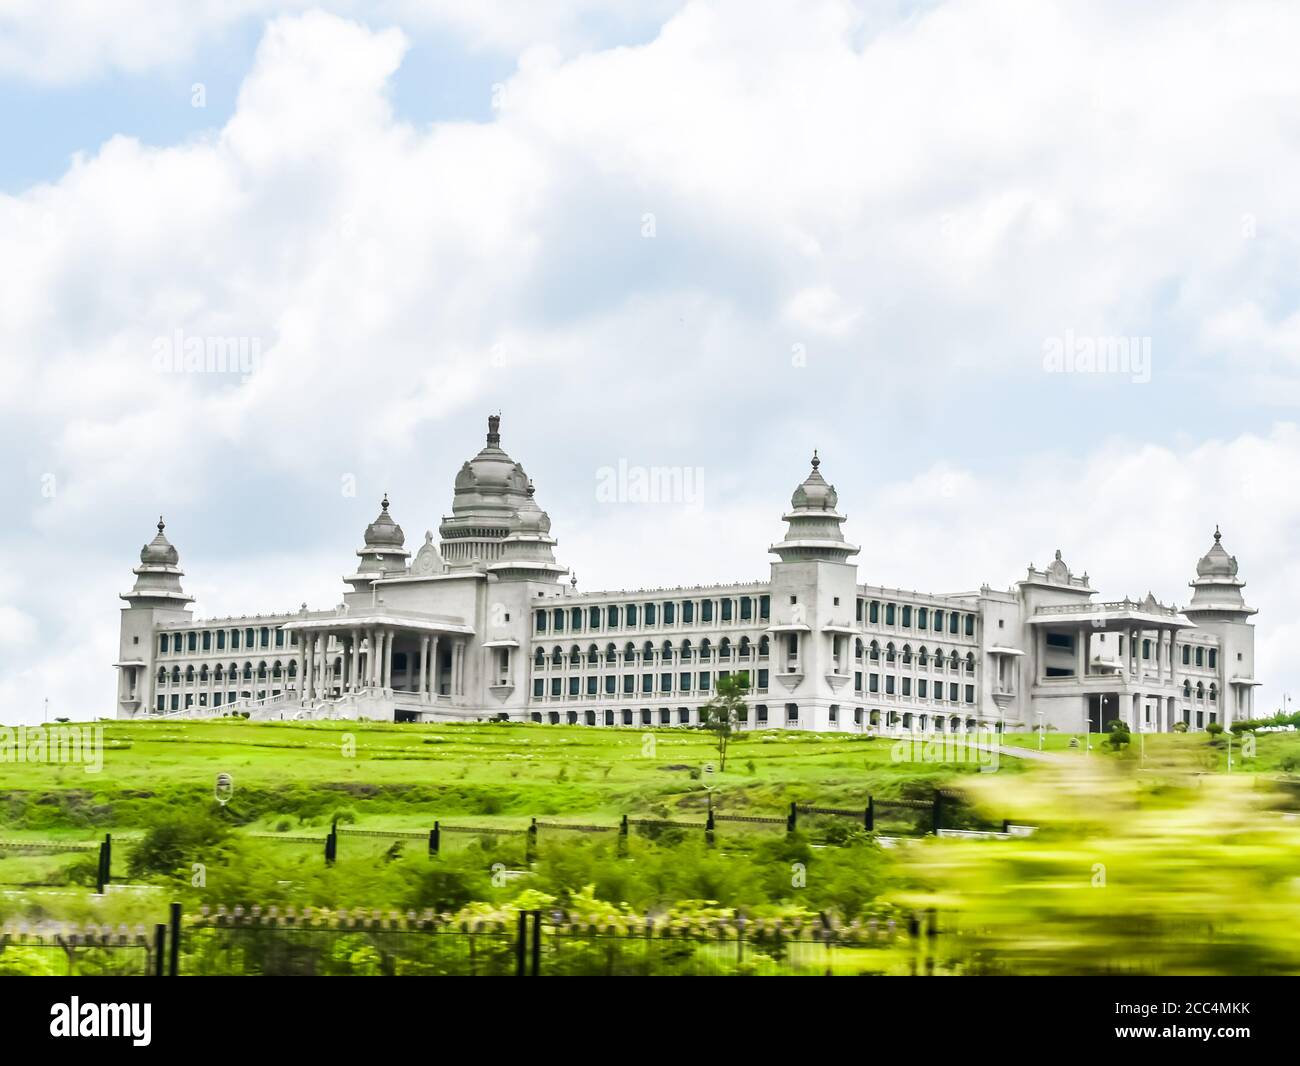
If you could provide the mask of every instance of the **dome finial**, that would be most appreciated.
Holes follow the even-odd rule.
[[[500,444],[500,436],[499,429],[501,418],[500,413],[488,416],[488,431],[486,440],[489,446],[496,446]]]
[[[1214,535],[1214,539],[1217,545],[1221,540],[1221,534],[1220,529],[1218,524],[1216,522],[1216,527]]]
[[[165,528],[165,525],[162,514],[160,514],[157,526],[158,531],[161,535]]]
[[[390,505],[386,490],[381,501],[381,510],[385,513],[387,513]]]
[[[814,449],[814,453],[811,462],[812,467],[815,471],[820,465],[820,461],[817,449]]]

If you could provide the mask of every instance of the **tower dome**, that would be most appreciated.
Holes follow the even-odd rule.
[[[356,553],[360,560],[355,574],[344,579],[356,591],[363,591],[371,581],[393,574],[405,572],[409,553],[404,547],[404,532],[389,513],[389,502],[386,492],[381,502],[381,512],[366,528],[363,539],[363,546]]]
[[[490,415],[485,445],[473,458],[465,462],[456,476],[451,515],[444,518],[439,528],[443,558],[452,569],[488,568],[501,559],[506,539],[519,530],[520,524],[539,521],[544,524],[543,535],[549,534],[549,520],[533,499],[533,486],[522,466],[501,448],[500,415]]]
[[[1222,546],[1222,533],[1216,525],[1213,545],[1196,565],[1197,578],[1189,584],[1193,591],[1192,599],[1183,613],[1194,621],[1240,621],[1258,612],[1246,605],[1242,591],[1246,582],[1238,576],[1238,562]]]
[[[814,450],[810,472],[792,494],[790,511],[782,516],[788,527],[783,541],[772,546],[769,551],[780,556],[783,562],[818,560],[845,562],[860,549],[845,540],[841,527],[846,518],[837,511],[838,495],[833,485],[826,482],[820,471],[821,460]]]
[[[140,565],[132,570],[136,577],[132,591],[121,596],[133,606],[149,606],[173,608],[184,607],[194,600],[183,592],[180,579],[185,575],[179,567],[179,553],[165,535],[165,524],[161,515],[157,524],[157,534],[140,552]]]
[[[381,502],[381,512],[371,524],[367,526],[364,536],[365,547],[382,548],[402,548],[404,544],[404,534],[401,528],[393,519],[389,513],[389,502],[386,492]]]

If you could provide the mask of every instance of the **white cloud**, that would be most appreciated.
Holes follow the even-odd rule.
[[[1282,497],[1296,457],[1293,427],[1218,434],[1207,407],[1296,396],[1294,284],[1300,207],[1278,175],[1300,171],[1291,125],[1300,82],[1292,54],[1300,12],[1276,4],[1164,5],[1160,17],[1117,5],[951,3],[891,21],[834,0],[794,7],[691,2],[638,46],[582,49],[641,23],[588,6],[536,5],[514,26],[504,5],[392,5],[377,30],[320,11],[270,22],[229,123],[197,140],[158,149],[122,136],[90,147],[59,180],[1,199],[0,406],[13,450],[14,521],[0,545],[44,576],[8,597],[46,642],[60,635],[59,654],[6,666],[0,706],[26,707],[55,680],[87,705],[111,692],[111,676],[57,674],[66,661],[112,662],[116,601],[153,513],[172,512],[204,614],[222,597],[290,607],[335,589],[368,514],[338,492],[342,476],[358,477],[365,511],[388,488],[411,537],[438,523],[455,470],[478,438],[479,409],[507,408],[507,443],[529,469],[583,586],[758,577],[810,447],[821,446],[863,549],[862,579],[942,589],[1008,582],[1059,545],[1108,590],[1177,597],[1215,519],[1243,558],[1275,678],[1289,677],[1285,600],[1299,591],[1283,548],[1297,521]],[[0,69],[32,75],[66,34],[65,53],[42,70],[55,81],[169,62],[228,21],[216,4],[144,18],[85,11],[75,27],[35,7],[9,7]],[[391,82],[409,44],[433,25],[455,25],[478,45],[522,51],[494,121],[412,125],[393,113]],[[1150,418],[1133,416],[1133,393],[1040,373],[1043,338],[1065,333],[1154,336]],[[583,473],[618,459],[706,467],[709,491],[704,514],[595,508]],[[181,335],[256,346],[261,361],[251,375],[155,372],[154,344]],[[1049,440],[1026,433],[1014,460],[982,453],[982,438],[1049,401],[1064,410]],[[1209,383],[1174,400],[1162,388],[1178,377]],[[307,566],[274,565],[297,545]],[[807,343],[807,367],[790,359],[794,343]]]

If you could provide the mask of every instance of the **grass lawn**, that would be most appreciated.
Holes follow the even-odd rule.
[[[705,780],[700,768],[719,762],[713,735],[696,729],[641,730],[522,724],[260,723],[227,720],[208,722],[126,722],[105,724],[103,770],[88,774],[83,766],[0,762],[0,835],[7,837],[95,836],[105,830],[130,831],[144,824],[163,805],[209,802],[218,772],[233,776],[233,806],[254,829],[323,824],[340,808],[352,812],[361,826],[427,828],[434,819],[523,826],[531,816],[562,820],[617,820],[619,816],[699,817],[707,805],[706,783],[712,786],[715,806],[726,811],[778,815],[793,801],[828,806],[863,807],[868,796],[897,797],[906,789],[924,789],[974,767],[949,764],[894,761],[893,741],[854,734],[825,734],[778,730],[738,734],[731,742],[726,770]]]

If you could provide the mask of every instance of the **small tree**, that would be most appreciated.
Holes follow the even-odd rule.
[[[743,672],[718,678],[715,689],[714,697],[703,706],[700,713],[702,727],[712,731],[716,734],[720,773],[724,772],[728,743],[740,719],[740,713],[745,707],[745,698],[749,691],[748,674]]]
[[[1115,719],[1110,722],[1108,726],[1109,734],[1108,742],[1113,750],[1117,750],[1128,745],[1131,741],[1131,732],[1129,726],[1123,720]]]

